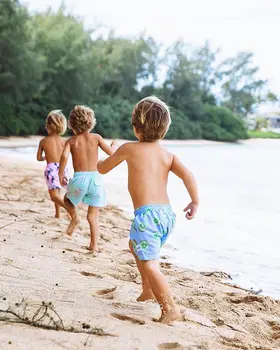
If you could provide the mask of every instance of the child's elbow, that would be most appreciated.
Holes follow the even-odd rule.
[[[107,173],[106,170],[103,165],[102,162],[99,161],[97,164],[97,168],[99,173],[102,174],[106,174]]]

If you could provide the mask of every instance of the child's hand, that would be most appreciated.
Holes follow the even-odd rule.
[[[61,186],[66,187],[68,185],[68,181],[67,177],[63,176],[62,176],[59,178]]]
[[[193,219],[195,216],[198,208],[198,204],[197,204],[193,202],[191,202],[184,210],[185,213],[186,211],[186,218],[189,220]]]
[[[116,142],[118,141],[113,140],[112,141],[111,145],[110,145],[114,152],[120,147],[118,143]]]

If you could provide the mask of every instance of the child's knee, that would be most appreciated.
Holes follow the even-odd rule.
[[[141,262],[141,266],[142,265],[145,272],[149,274],[150,273],[154,273],[152,272],[158,271],[158,261],[156,260],[142,260]]]
[[[59,196],[55,193],[54,193],[50,194],[51,201],[52,200],[55,204],[57,201],[58,199],[59,201]]]
[[[97,220],[97,216],[92,213],[88,213],[87,216],[87,220],[88,222],[92,222],[96,220]]]

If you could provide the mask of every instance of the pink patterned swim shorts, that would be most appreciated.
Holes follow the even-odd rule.
[[[48,163],[45,169],[44,173],[47,185],[49,190],[57,189],[61,189],[62,187],[60,183],[58,174],[59,170],[59,163],[55,162],[57,163]],[[67,176],[67,169],[65,169],[64,174],[64,176]]]

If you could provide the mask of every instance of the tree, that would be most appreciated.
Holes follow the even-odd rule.
[[[225,141],[234,141],[247,136],[241,117],[255,108],[258,103],[268,100],[272,102],[277,101],[277,96],[267,90],[265,81],[257,79],[258,68],[252,64],[252,54],[242,53],[218,64],[218,50],[213,50],[207,41],[202,47],[195,48],[181,41],[174,43],[167,51],[163,58],[160,52],[160,46],[151,38],[143,34],[131,39],[116,36],[112,31],[108,37],[96,36],[96,28],[88,30],[81,19],[67,13],[62,5],[56,13],[50,10],[41,13],[29,14],[26,8],[16,0],[1,0],[0,8],[0,135],[23,135],[44,133],[44,121],[49,110],[60,108],[67,115],[74,104],[85,104],[94,108],[97,118],[96,131],[106,137],[134,139],[131,124],[131,112],[136,102],[145,96],[154,94],[166,101],[171,111],[172,123],[167,137],[171,139],[181,139],[204,138]],[[168,69],[164,81],[158,79],[158,73],[164,66]],[[216,94],[219,87],[222,94]]]
[[[263,94],[267,81],[258,79],[258,74],[259,68],[253,65],[253,53],[241,52],[234,57],[227,59],[220,64],[219,71],[219,75],[222,82],[221,91],[222,89],[222,104],[230,109],[234,113],[245,117],[248,113],[252,113],[257,104],[265,99]]]

